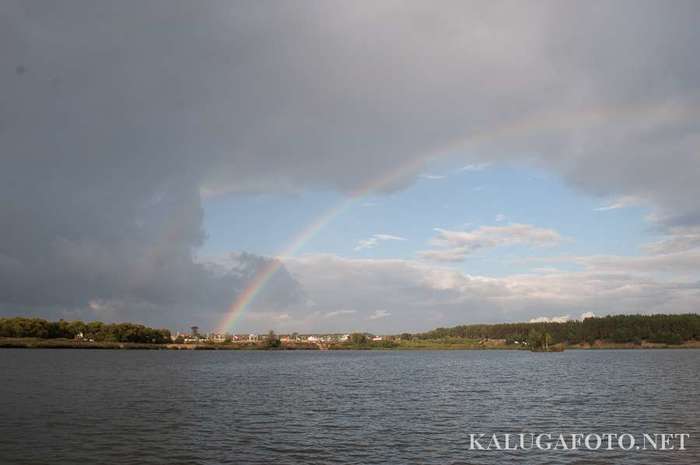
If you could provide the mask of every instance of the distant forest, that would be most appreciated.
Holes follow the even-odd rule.
[[[0,337],[31,338],[53,339],[58,338],[74,339],[82,336],[82,339],[98,342],[122,342],[163,344],[171,342],[171,332],[166,329],[153,329],[140,324],[126,323],[107,324],[101,322],[63,321],[51,322],[43,319],[15,317],[17,318],[0,318]]]
[[[449,328],[440,328],[412,336],[421,339],[431,340],[452,338],[469,339],[504,339],[509,343],[526,341],[531,332],[548,333],[552,339],[552,343],[565,343],[569,344],[592,343],[597,340],[625,343],[640,343],[644,341],[671,344],[679,344],[691,340],[700,340],[700,314],[682,314],[674,315],[658,314],[656,315],[619,315],[587,318],[582,321],[570,321],[562,323],[518,323],[463,325]]]

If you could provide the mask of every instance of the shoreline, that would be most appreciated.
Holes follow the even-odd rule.
[[[250,350],[277,351],[302,350],[375,350],[391,351],[402,350],[506,350],[531,351],[518,345],[433,341],[402,341],[391,347],[385,346],[338,344],[329,344],[323,345],[312,343],[284,343],[281,347],[273,348],[260,343],[204,344],[166,344],[115,342],[94,342],[65,339],[12,338],[0,338],[0,348],[49,349],[89,349],[112,350]],[[665,349],[700,349],[700,341],[689,341],[675,345],[671,344],[643,342],[640,344],[597,341],[593,344],[585,344],[565,345],[564,350],[642,350]]]

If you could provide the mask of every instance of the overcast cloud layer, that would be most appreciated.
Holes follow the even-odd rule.
[[[0,7],[0,313],[129,319],[172,325],[196,310],[214,322],[249,279],[246,274],[206,266],[193,258],[204,239],[202,198],[225,192],[266,192],[329,188],[349,192],[413,160],[440,154],[464,159],[464,164],[529,163],[554,172],[588,194],[638,201],[653,209],[652,223],[670,234],[665,242],[650,245],[649,256],[697,249],[700,220],[700,60],[696,59],[700,35],[700,5],[695,1],[537,2],[349,2],[4,1]],[[484,294],[502,293],[490,305],[502,310],[503,319],[518,319],[524,306],[536,303],[543,311],[574,296],[601,305],[602,296],[617,297],[614,291],[581,296],[566,286],[608,279],[602,259],[581,259],[595,269],[582,275],[555,275],[497,280],[455,277],[456,283],[439,291],[426,276],[446,277],[428,265],[391,264],[396,293],[411,289],[420,303],[406,309],[406,319],[423,311],[429,302],[451,295],[440,307],[467,321]],[[314,263],[374,269],[375,263],[344,262],[340,257],[297,264],[295,273],[285,274],[264,308],[272,314],[285,303],[320,304],[324,291],[306,271]],[[384,300],[370,302],[384,275],[374,283],[362,283],[363,295],[345,295],[346,308],[335,302],[328,311],[357,322],[362,309],[377,329],[403,304]],[[680,311],[698,295],[645,277],[628,299],[668,297]],[[422,171],[418,168],[380,190],[404,188]],[[526,301],[511,299],[514,285],[534,289]],[[673,282],[692,282],[699,263],[691,261],[685,278]],[[238,256],[252,271],[259,265],[254,257]],[[623,270],[611,283],[634,279]],[[455,246],[467,254],[476,242]]]

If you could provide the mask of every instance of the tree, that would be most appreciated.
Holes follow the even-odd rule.
[[[270,330],[266,339],[266,344],[268,348],[277,348],[281,347],[281,341],[278,336],[277,336],[273,330]]]
[[[534,348],[539,348],[542,335],[539,331],[535,329],[531,329],[528,335],[528,337],[527,342],[529,347]]]
[[[366,344],[368,340],[365,334],[361,333],[351,333],[349,339],[350,343],[357,345],[361,345]]]
[[[541,347],[545,350],[549,350],[549,349],[552,339],[551,335],[547,332],[544,332],[541,339]]]

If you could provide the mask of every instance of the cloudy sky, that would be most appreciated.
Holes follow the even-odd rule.
[[[631,312],[688,312],[700,309],[700,59],[700,3],[693,1],[527,2],[159,1],[2,1],[0,7],[0,314],[140,322],[179,330],[192,324],[215,329],[266,270],[275,269],[226,331],[417,331],[454,324]]]

